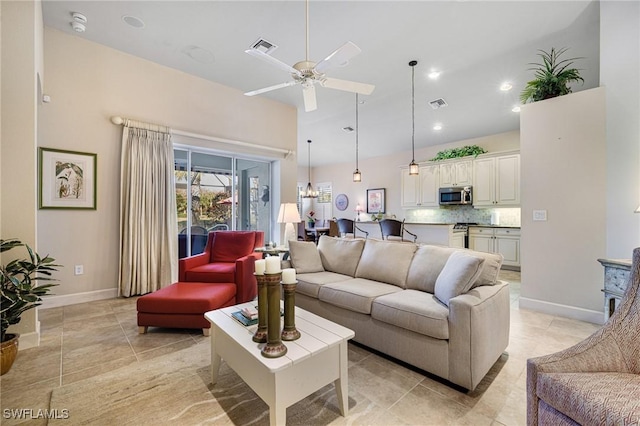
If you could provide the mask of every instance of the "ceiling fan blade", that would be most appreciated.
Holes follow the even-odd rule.
[[[246,49],[245,53],[260,59],[275,66],[280,69],[293,74],[300,75],[299,71],[287,64],[277,59],[258,50],[254,49]]]
[[[374,90],[376,86],[369,84],[356,82],[332,78],[326,78],[320,83],[323,87],[357,93],[365,95],[370,95]]]
[[[335,67],[345,66],[350,59],[361,53],[361,49],[353,43],[349,41],[318,63],[315,67],[315,71],[323,75],[328,70]]]
[[[291,86],[299,83],[300,82],[294,80],[292,81],[283,83],[252,91],[244,93],[244,95],[249,96],[253,96],[257,95],[282,88]]]
[[[305,112],[315,111],[317,108],[316,96],[315,87],[312,82],[303,86],[303,96],[305,108]]]

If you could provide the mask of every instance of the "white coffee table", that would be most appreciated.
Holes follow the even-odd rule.
[[[296,307],[296,327],[301,333],[301,337],[296,341],[284,342],[288,350],[283,357],[270,359],[261,356],[261,348],[265,345],[252,342],[252,336],[257,326],[245,327],[232,317],[231,313],[239,310],[246,306],[255,306],[254,302],[250,302],[205,313],[205,317],[211,324],[211,354],[212,382],[216,384],[221,358],[225,361],[254,391],[270,407],[270,425],[286,425],[286,408],[332,382],[335,386],[342,416],[348,415],[348,358],[347,341],[356,335],[353,331],[302,309]]]

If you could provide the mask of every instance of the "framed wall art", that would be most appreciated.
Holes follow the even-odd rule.
[[[367,189],[367,213],[371,214],[376,213],[385,213],[385,188],[378,188],[376,189]]]
[[[39,209],[96,209],[97,167],[97,154],[46,148],[39,148]]]

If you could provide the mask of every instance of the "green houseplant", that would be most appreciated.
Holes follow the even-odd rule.
[[[476,145],[467,146],[449,149],[438,152],[436,156],[430,159],[430,161],[439,161],[443,160],[463,157],[472,155],[476,157],[479,155],[488,152],[483,148]]]
[[[540,49],[538,54],[542,59],[542,63],[529,63],[537,67],[529,69],[535,71],[535,79],[528,82],[521,94],[520,99],[522,103],[533,102],[568,94],[572,92],[568,84],[572,82],[584,82],[584,80],[580,75],[579,70],[575,68],[569,68],[577,58],[573,58],[560,60],[560,56],[566,52],[567,48],[562,48],[558,50],[551,48],[550,53]]]
[[[2,343],[1,374],[5,374],[10,369],[17,354],[18,335],[6,333],[9,326],[19,323],[24,312],[41,304],[41,297],[49,292],[51,288],[58,284],[50,283],[38,286],[38,281],[52,281],[51,275],[59,265],[54,263],[54,259],[48,256],[42,258],[28,246],[16,239],[0,240],[0,253],[19,247],[24,246],[29,254],[27,259],[15,259],[6,264],[0,266],[1,274],[1,280],[0,285],[2,290],[0,303],[1,323],[0,343]]]

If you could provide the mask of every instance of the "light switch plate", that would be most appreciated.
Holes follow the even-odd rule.
[[[547,221],[547,210],[533,210],[533,221]]]

